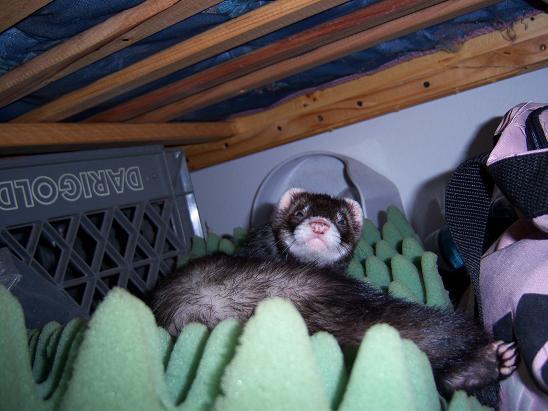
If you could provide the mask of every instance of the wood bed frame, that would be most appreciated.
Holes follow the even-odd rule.
[[[235,116],[226,121],[194,123],[168,122],[181,115],[208,106],[355,52],[493,4],[494,0],[384,0],[213,67],[140,96],[93,116],[80,123],[67,123],[62,121],[89,108],[181,69],[343,3],[343,0],[278,0],[213,28],[142,60],[5,123],[0,124],[0,148],[5,155],[22,153],[148,143],[185,146],[190,169],[202,168],[464,90],[548,66],[548,14],[544,12],[516,22],[510,28],[473,37],[454,49],[435,52],[393,65],[377,72],[292,98],[262,111]],[[218,3],[214,0],[147,0],[137,6],[122,12],[64,42],[0,77],[0,106],[6,105],[50,83],[163,29]],[[3,14],[0,18],[0,31],[10,27],[50,1],[44,0],[0,0]]]

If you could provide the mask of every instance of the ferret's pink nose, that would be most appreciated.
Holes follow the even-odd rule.
[[[316,234],[324,234],[328,231],[329,227],[329,226],[325,221],[318,219],[319,220],[314,220],[309,223],[313,232]]]

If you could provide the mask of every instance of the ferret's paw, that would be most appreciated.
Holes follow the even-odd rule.
[[[514,342],[506,343],[503,341],[496,341],[492,343],[492,349],[496,354],[498,365],[499,374],[499,378],[503,379],[509,376],[514,372],[517,367],[518,357],[518,353],[517,348]]]

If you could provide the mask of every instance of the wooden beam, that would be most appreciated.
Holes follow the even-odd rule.
[[[192,95],[204,90],[224,83],[270,65],[301,54],[340,39],[440,2],[443,0],[386,0],[374,4],[294,35],[213,67],[172,83],[88,118],[86,121],[91,122],[125,121],[144,113]]]
[[[28,16],[51,2],[53,0],[0,0],[0,10],[2,10],[0,17],[0,33],[11,27]]]
[[[378,92],[390,88],[396,88],[410,81],[436,73],[451,70],[462,61],[472,59],[490,52],[494,52],[538,38],[548,33],[548,14],[542,13],[524,22],[516,22],[511,29],[493,32],[473,38],[460,45],[456,52],[438,52],[405,62],[379,72],[373,75],[364,76],[353,81],[346,82],[306,95],[300,96],[266,110],[240,118],[239,125],[243,131],[256,130],[268,123],[282,120],[292,115],[313,112],[344,100]],[[208,146],[204,145],[201,150],[207,151]]]
[[[78,148],[103,145],[123,145],[142,143],[154,143],[170,145],[181,144],[193,144],[213,141],[233,135],[236,130],[231,122],[218,122],[214,123],[143,124],[137,125],[113,123],[92,124],[68,123],[45,124],[41,123],[28,124],[20,123],[0,123],[0,148],[3,154],[9,154],[27,149],[55,151],[65,148]]]
[[[234,119],[237,129],[236,136],[216,142],[190,146],[185,149],[191,170],[206,167],[289,142],[411,106],[543,67],[548,66],[548,14],[538,14],[534,19],[516,23],[513,28],[502,32],[495,31],[472,39],[463,44],[457,52],[451,53],[444,51],[414,59],[374,74],[293,99],[266,111]]]
[[[164,106],[130,120],[134,122],[164,122],[230,98],[252,89],[267,85],[273,82],[345,56],[354,52],[360,51],[389,40],[441,22],[483,7],[497,1],[495,0],[456,0],[445,2],[387,22],[383,24],[315,49],[309,52],[264,68],[249,74],[181,100]]]
[[[221,1],[219,0],[197,0],[193,1],[165,0],[148,0],[130,9],[121,12],[101,23],[67,40],[18,67],[0,77],[0,106],[6,105],[47,85],[79,69],[126,47],[152,34],[193,15]]]
[[[16,118],[14,122],[48,122],[59,121],[64,119],[133,89],[252,40],[345,2],[347,0],[278,0],[202,33],[121,70],[111,74],[87,86],[66,95],[52,102]]]
[[[239,131],[230,143],[234,144],[241,141],[260,130],[268,127],[277,122],[281,122],[296,115],[303,115],[317,112],[328,106],[336,104],[341,101],[354,98],[358,100],[364,95],[372,94],[383,90],[397,88],[409,81],[443,71],[451,70],[459,62],[477,57],[491,51],[496,51],[512,45],[531,40],[547,33],[548,18],[547,14],[540,14],[522,24],[515,24],[512,29],[501,32],[495,31],[491,33],[471,39],[461,45],[456,53],[440,52],[413,59],[381,71],[373,75],[367,75],[352,81],[347,81],[332,87],[328,87],[310,94],[302,95],[268,109],[249,115],[239,117],[237,122]],[[204,144],[189,149],[195,154],[216,151],[223,146]]]

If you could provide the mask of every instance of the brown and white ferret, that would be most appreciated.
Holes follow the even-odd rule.
[[[259,302],[270,297],[280,297],[291,301],[303,317],[311,334],[318,331],[326,331],[332,334],[341,345],[358,346],[368,328],[377,323],[386,323],[396,328],[402,337],[414,341],[429,358],[439,390],[446,394],[462,389],[470,392],[512,373],[516,366],[516,349],[512,343],[495,342],[479,325],[461,313],[398,299],[374,288],[365,282],[342,274],[360,235],[363,216],[359,204],[352,200],[338,199],[322,194],[307,193],[301,190],[291,190],[282,197],[271,224],[254,233],[243,252],[236,256],[217,255],[200,258],[160,281],[152,296],[150,304],[159,324],[173,335],[178,335],[184,326],[192,322],[200,322],[213,329],[223,319],[234,318],[243,322],[250,318]]]

